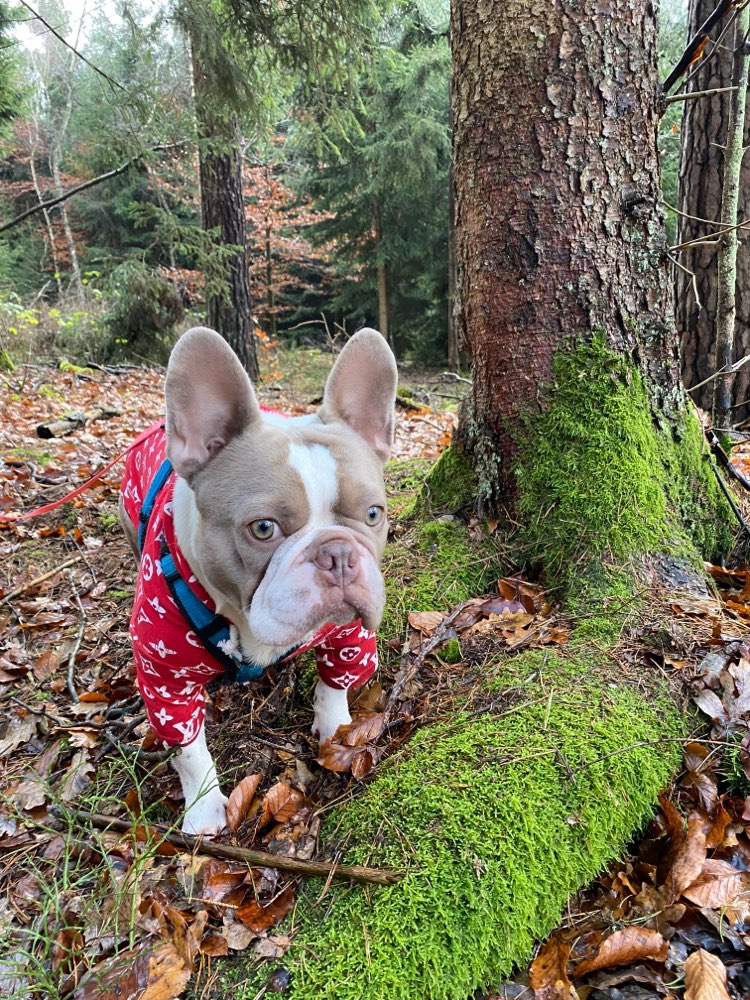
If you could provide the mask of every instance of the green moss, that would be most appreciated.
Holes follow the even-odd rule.
[[[477,476],[469,458],[454,447],[449,447],[443,451],[426,476],[423,488],[418,496],[410,513],[419,515],[427,513],[450,513],[467,512],[473,510],[477,503]]]
[[[451,639],[440,649],[440,657],[443,662],[451,664],[455,664],[460,662],[462,658],[462,653],[460,644],[457,639]]]
[[[408,613],[414,611],[441,610],[446,611],[462,601],[487,591],[498,577],[500,559],[497,545],[490,536],[477,539],[471,535],[463,521],[449,516],[430,521],[417,521],[403,527],[403,533],[386,548],[383,563],[387,597],[385,615],[379,633],[388,639],[403,635]]]
[[[707,559],[731,545],[729,509],[704,458],[701,430],[693,414],[686,409],[677,431],[659,429],[654,422],[648,392],[642,376],[627,358],[608,350],[600,336],[558,352],[553,361],[554,382],[545,390],[545,409],[526,418],[515,468],[519,492],[518,508],[523,526],[520,542],[527,557],[545,569],[551,583],[566,590],[592,557],[619,564],[636,554],[662,551],[689,554],[692,540]]]
[[[408,873],[397,885],[383,889],[334,887],[317,903],[320,887],[311,883],[294,916],[295,942],[283,963],[293,974],[293,1000],[414,1000],[463,1000],[474,991],[505,976],[557,922],[569,894],[596,874],[649,817],[657,792],[668,780],[680,757],[677,746],[666,742],[664,752],[635,745],[642,741],[681,733],[680,717],[674,708],[664,713],[664,702],[645,704],[641,695],[625,685],[597,685],[589,659],[568,659],[559,678],[555,653],[546,666],[544,687],[531,683],[524,692],[523,701],[501,716],[464,714],[422,730],[401,755],[384,764],[375,782],[326,825],[325,843],[343,849],[346,862],[397,868]],[[540,665],[540,650],[514,658],[517,668],[532,675]],[[247,982],[235,996],[251,998],[266,974],[259,970],[257,981]],[[229,970],[219,990],[228,989]]]
[[[750,780],[745,773],[741,758],[741,744],[744,733],[736,733],[729,737],[729,743],[724,752],[724,762],[727,784],[731,792],[738,795],[745,796],[750,795]]]

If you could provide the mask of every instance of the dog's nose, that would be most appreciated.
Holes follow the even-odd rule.
[[[342,586],[350,583],[357,577],[359,566],[359,561],[357,553],[353,546],[342,541],[336,540],[322,544],[315,555],[314,562],[336,585]]]

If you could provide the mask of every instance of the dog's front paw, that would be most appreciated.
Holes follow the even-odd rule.
[[[331,688],[320,679],[315,689],[314,708],[314,719],[312,727],[312,734],[317,736],[321,744],[334,735],[339,726],[348,725],[351,721],[351,716],[349,711],[347,694],[345,690]]]
[[[220,833],[226,826],[226,808],[228,800],[220,791],[218,787],[214,787],[194,802],[186,811],[182,826],[183,833],[194,835],[214,835]]]

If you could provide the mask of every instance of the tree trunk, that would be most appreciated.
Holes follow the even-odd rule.
[[[626,354],[653,381],[655,409],[674,409],[679,375],[668,290],[655,141],[656,125],[655,23],[646,0],[607,0],[585,14],[558,1],[535,6],[512,0],[501,22],[488,17],[480,4],[454,3],[454,149],[459,297],[474,366],[473,413],[463,430],[479,460],[485,498],[491,508],[504,507],[516,491],[511,469],[519,414],[539,407],[539,386],[552,381],[552,356],[566,338],[601,330],[608,347]]]
[[[216,97],[203,71],[199,55],[193,46],[193,77],[197,123],[199,136],[199,158],[202,225],[206,231],[216,233],[216,246],[233,249],[230,255],[223,258],[217,274],[207,279],[206,298],[208,325],[218,331],[235,351],[253,381],[258,377],[258,366],[254,338],[246,243],[240,136],[236,118],[217,107]]]
[[[449,215],[448,238],[448,364],[451,369],[457,371],[460,365],[460,326],[459,319],[456,313],[456,255],[454,219],[455,211],[455,184],[453,167],[451,163],[449,175]]]
[[[721,215],[721,197],[723,181],[723,149],[726,139],[731,93],[684,102],[683,111],[678,210],[677,245],[682,245],[718,232]],[[683,376],[686,387],[696,385],[713,374],[715,361],[718,276],[717,245],[687,247],[677,253],[681,267],[675,268],[676,318],[681,347]],[[735,361],[750,353],[750,253],[746,230],[740,230],[737,263],[735,340],[733,357]],[[723,44],[708,58],[711,46],[692,70],[695,74],[684,89],[690,92],[732,86],[732,44]],[[747,420],[750,415],[750,367],[746,366],[735,375],[732,393],[732,423]],[[715,0],[690,0],[688,35],[692,36],[716,6]],[[742,169],[738,207],[738,222],[750,217],[750,167],[746,158]],[[698,405],[710,411],[714,387],[709,383],[690,395]],[[750,123],[745,124],[745,146],[750,142]],[[723,26],[723,22],[711,32],[715,39]]]
[[[387,266],[385,262],[380,256],[381,245],[383,237],[382,224],[382,216],[379,204],[376,202],[374,206],[374,224],[377,260],[377,286],[378,308],[378,330],[393,348],[389,320],[389,303]]]
[[[729,369],[733,362],[736,319],[736,292],[739,237],[737,228],[741,170],[744,156],[744,128],[747,97],[749,56],[746,36],[750,27],[750,11],[745,7],[738,12],[734,30],[732,85],[737,89],[729,94],[729,110],[725,145],[721,213],[721,234],[718,252],[718,272],[715,371]],[[732,390],[735,376],[731,373],[714,380],[713,418],[715,427],[727,427],[731,422]]]

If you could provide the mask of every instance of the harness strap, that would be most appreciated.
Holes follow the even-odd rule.
[[[142,552],[149,521],[159,494],[172,473],[172,464],[166,457],[153,477],[139,514],[138,539],[139,556]]]
[[[224,673],[221,679],[222,684],[235,682],[243,684],[262,676],[265,668],[250,661],[236,659],[225,651],[231,640],[230,626],[226,618],[210,610],[195,594],[179,572],[168,546],[166,539],[162,539],[160,561],[165,580],[176,605],[189,625],[208,652],[224,667]]]

